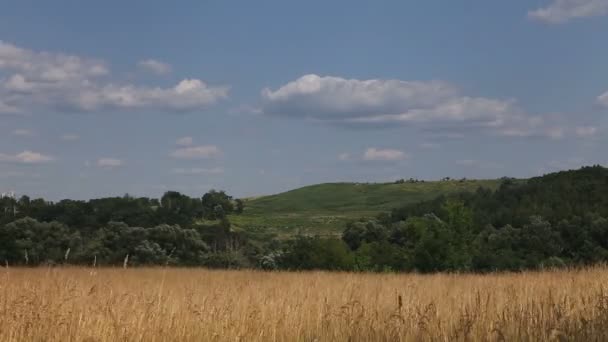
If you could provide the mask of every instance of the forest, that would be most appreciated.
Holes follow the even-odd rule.
[[[503,178],[496,190],[480,187],[476,191],[445,194],[433,199],[403,206],[373,217],[364,217],[348,222],[340,236],[316,236],[296,234],[288,238],[257,234],[242,227],[234,227],[229,220],[247,210],[246,201],[234,198],[222,191],[211,191],[196,199],[176,192],[167,192],[159,199],[126,196],[83,201],[63,200],[56,203],[24,196],[17,199],[7,197],[0,199],[0,263],[26,266],[71,264],[78,265],[119,266],[162,265],[220,268],[247,268],[301,270],[327,270],[393,272],[478,272],[511,271],[597,264],[608,261],[608,169],[600,166],[590,166],[576,170],[553,173],[525,180]]]

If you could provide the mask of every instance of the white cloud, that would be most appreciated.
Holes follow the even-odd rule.
[[[88,112],[104,110],[147,110],[188,111],[201,110],[228,96],[228,87],[212,87],[198,79],[185,79],[170,87],[165,87],[115,83],[110,81],[110,72],[103,61],[71,55],[49,52],[37,52],[0,41],[0,70],[12,73],[7,79],[0,79],[0,112],[20,112],[37,110],[84,111]]]
[[[190,175],[211,174],[223,174],[225,169],[218,167],[214,168],[173,168],[172,173],[183,175]]]
[[[80,139],[80,136],[75,134],[65,134],[61,136],[61,139],[65,141],[76,141]]]
[[[180,146],[189,146],[193,145],[193,138],[189,136],[188,136],[180,138],[176,142],[176,144]]]
[[[338,159],[341,161],[347,161],[351,159],[351,157],[350,153],[342,153],[338,155]]]
[[[539,117],[529,115],[522,110],[513,99],[505,100],[461,95],[456,87],[446,82],[440,81],[363,80],[327,76],[323,77],[312,74],[303,76],[274,90],[267,88],[262,91],[263,110],[265,114],[305,118],[329,122],[352,124],[364,126],[393,125],[397,124],[415,126],[429,130],[473,128],[504,136],[546,136],[551,133],[546,130],[544,121]]]
[[[121,160],[113,158],[99,158],[96,163],[98,167],[107,168],[111,168],[118,167],[124,165],[124,162]]]
[[[203,145],[201,146],[192,146],[188,147],[180,148],[172,152],[171,156],[178,159],[201,159],[212,158],[221,155],[221,150],[217,146],[213,145]]]
[[[173,111],[188,111],[202,109],[220,99],[227,97],[227,88],[213,88],[208,86],[203,82],[197,79],[184,79],[172,88],[155,88],[130,85],[121,85],[107,84],[101,87],[91,85],[78,91],[72,99],[65,98],[58,104],[68,109],[82,111],[89,111],[123,109],[153,109]]]
[[[554,24],[563,23],[574,19],[587,17],[600,16],[608,14],[608,0],[553,0],[553,2],[546,7],[537,9],[528,12],[528,17],[532,19]]]
[[[598,103],[604,106],[608,107],[608,91],[604,93],[597,98]]]
[[[29,164],[33,164],[44,163],[49,162],[54,160],[54,158],[50,156],[39,153],[26,150],[26,151],[13,155],[0,153],[0,162],[7,162]]]
[[[418,81],[382,80],[367,80],[347,79],[329,76],[322,77],[314,74],[309,74],[287,84],[274,91],[268,88],[262,90],[263,104],[263,111],[268,114],[273,114],[290,116],[311,117],[322,119],[332,119],[374,116],[378,115],[399,113],[413,108],[427,107],[451,97],[456,93],[456,89],[447,83],[439,81],[422,82]]]
[[[12,133],[17,136],[32,136],[33,134],[34,133],[30,130],[26,129],[15,129]]]
[[[597,132],[598,131],[597,127],[589,126],[580,126],[575,128],[575,132],[577,136],[582,137],[589,137],[594,136]]]
[[[11,70],[29,75],[37,75],[39,80],[51,82],[69,79],[76,79],[91,76],[95,77],[105,75],[109,73],[105,63],[97,59],[87,58],[59,53],[37,52],[22,48],[12,44],[0,41],[0,69]],[[14,80],[18,90],[20,82],[23,85],[23,80],[17,77]]]
[[[398,161],[406,159],[407,155],[402,151],[394,149],[386,149],[368,148],[365,152],[363,156],[363,160],[370,161]]]
[[[137,64],[138,67],[147,71],[160,75],[166,74],[170,73],[172,69],[171,65],[168,64],[157,60],[151,59],[147,59],[145,60],[139,61]]]

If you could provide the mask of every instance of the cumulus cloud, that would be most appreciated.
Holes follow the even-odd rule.
[[[548,6],[531,11],[528,12],[528,17],[532,19],[541,21],[553,24],[564,23],[574,19],[606,15],[608,14],[608,0],[554,0]]]
[[[363,160],[370,161],[398,161],[406,159],[407,155],[402,151],[394,149],[388,149],[368,148],[364,153]]]
[[[222,174],[224,173],[224,169],[219,167],[214,167],[216,168],[174,168],[171,173],[182,175],[190,175],[211,174]]]
[[[174,151],[170,154],[172,158],[183,159],[204,159],[216,157],[221,155],[221,150],[217,146],[213,145],[202,145],[200,146],[192,146],[180,148]]]
[[[113,158],[101,158],[97,160],[97,166],[103,168],[113,168],[118,167],[124,165],[124,163],[122,160]]]
[[[54,160],[53,157],[36,152],[26,150],[26,151],[13,155],[0,153],[0,162],[6,162],[28,164],[33,164],[44,163],[49,162]]]
[[[303,76],[274,90],[267,88],[262,91],[263,112],[270,115],[306,118],[328,122],[351,124],[365,126],[393,125],[397,124],[415,126],[427,129],[475,128],[506,136],[529,136],[538,135],[549,136],[552,132],[548,130],[542,118],[525,113],[512,98],[505,100],[461,95],[456,87],[446,82],[438,81],[367,80],[347,79],[329,76],[320,76],[312,74]]]
[[[151,59],[147,59],[138,62],[137,65],[139,68],[156,74],[161,75],[170,73],[172,69],[171,65],[168,64],[157,60]]]
[[[193,138],[189,136],[187,136],[185,137],[179,138],[176,142],[177,145],[182,146],[189,146],[193,145]]]
[[[0,41],[0,70],[10,75],[0,80],[0,112],[8,113],[32,111],[37,109],[46,110],[87,112],[115,110],[145,110],[190,111],[203,109],[228,96],[228,88],[210,86],[201,80],[193,78],[182,80],[173,86],[167,87],[115,83],[110,80],[110,71],[102,60],[51,52],[37,52],[19,47],[12,44]]]
[[[274,90],[266,88],[262,91],[263,103],[263,111],[268,114],[284,115],[306,117],[313,117],[321,119],[332,119],[360,117],[367,117],[374,115],[398,113],[419,107],[427,107],[453,96],[456,91],[451,85],[440,81],[421,82],[415,81],[411,82],[396,80],[367,80],[347,79],[329,76],[322,77],[311,73]]]

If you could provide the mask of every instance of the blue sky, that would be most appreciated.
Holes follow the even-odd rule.
[[[197,197],[213,187],[240,196],[271,194],[309,184],[338,181],[385,181],[404,178],[438,179],[444,177],[491,178],[505,176],[524,177],[591,164],[607,163],[608,62],[608,0],[468,1],[175,1],[120,1],[88,2],[60,1],[2,1],[0,15],[0,190],[54,199],[73,198],[81,199],[124,194],[159,197],[166,190],[177,190]]]

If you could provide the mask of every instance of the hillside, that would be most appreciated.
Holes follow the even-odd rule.
[[[297,232],[308,233],[331,234],[339,233],[344,229],[344,225],[348,220],[368,216],[374,216],[381,212],[386,212],[392,209],[409,204],[432,199],[443,194],[474,191],[480,187],[494,190],[500,185],[500,180],[452,180],[410,183],[328,183],[309,186],[274,195],[253,198],[246,201],[245,212],[241,215],[234,215],[229,218],[234,225],[251,232],[272,232],[282,235],[290,235]]]

